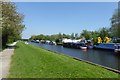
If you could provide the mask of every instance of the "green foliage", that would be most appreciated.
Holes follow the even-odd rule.
[[[44,40],[45,38],[46,37],[42,34],[39,35],[35,38],[38,39]]]
[[[74,33],[71,34],[71,39],[75,39]]]
[[[103,41],[105,37],[110,37],[110,35],[109,28],[106,28],[105,27],[101,28],[98,32],[99,32],[99,35],[97,36],[101,37],[101,38]]]
[[[8,39],[7,43],[11,43],[14,42],[14,37],[13,36],[9,36]]]
[[[120,9],[117,9],[113,15],[112,14],[111,23],[112,24],[111,27],[112,36],[117,37],[119,37],[120,39]]]
[[[3,47],[7,44],[5,43],[10,43],[17,40],[21,38],[21,34],[25,26],[23,24],[23,15],[17,12],[15,4],[10,2],[3,2],[1,3],[2,5],[2,10],[1,8],[2,13],[0,13],[1,16],[2,14],[2,21],[1,19],[2,27],[2,45]]]
[[[65,38],[71,38],[71,36],[69,35],[58,33],[60,34],[48,35],[39,34],[41,35],[35,35],[31,36],[30,40],[45,40],[56,41],[57,40],[58,41],[59,39],[61,43],[62,41],[62,39]]]
[[[113,43],[120,43],[120,39],[116,40],[114,40]]]
[[[86,30],[83,30],[81,34],[82,37],[86,37],[84,38],[87,40],[91,39],[91,32]]]
[[[93,44],[96,45],[98,44],[98,40],[96,36],[94,39],[93,37]]]
[[[59,39],[56,39],[55,42],[57,43],[61,43],[63,42]]]
[[[99,35],[98,31],[92,31],[91,34],[92,39],[93,38],[97,38]]]

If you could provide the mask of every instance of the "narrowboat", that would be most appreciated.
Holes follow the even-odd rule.
[[[63,47],[75,48],[80,49],[84,47],[85,49],[85,46],[86,48],[85,43],[79,43],[67,42],[68,43],[63,43]]]
[[[94,48],[99,49],[111,50],[115,51],[119,51],[120,49],[120,43],[101,43],[99,44],[94,46]]]

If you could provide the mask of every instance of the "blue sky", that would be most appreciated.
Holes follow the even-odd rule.
[[[24,31],[22,36],[23,38],[27,38],[31,37],[31,35],[45,34],[46,35],[56,34],[60,32],[63,33],[69,34],[74,33],[79,33],[83,30],[86,29],[92,31],[97,30],[102,27],[110,27],[110,19],[112,16],[112,15],[117,7],[117,2],[18,2],[16,4],[17,8],[20,13],[24,14],[25,18],[24,19],[24,24],[26,25],[26,29]]]

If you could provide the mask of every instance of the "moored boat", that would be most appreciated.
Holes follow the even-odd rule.
[[[88,49],[93,49],[93,48],[92,44],[91,46],[87,46]]]
[[[87,47],[85,46],[81,46],[80,49],[85,50],[87,50]]]
[[[114,52],[119,52],[120,50],[120,43],[101,43],[99,44],[94,46],[94,48],[98,49],[111,50],[116,51]]]
[[[114,47],[115,43],[101,43],[99,44],[94,46],[94,48],[101,49],[114,50],[116,48]]]
[[[119,53],[120,53],[120,44],[116,44],[115,47],[114,52]]]
[[[120,49],[116,49],[114,50],[116,53],[120,53]]]
[[[49,45],[56,45],[56,42],[55,41],[51,41],[50,40]]]
[[[63,43],[63,47],[66,47],[79,49],[87,49],[87,45],[86,47],[85,43],[73,43],[69,42],[67,43]]]

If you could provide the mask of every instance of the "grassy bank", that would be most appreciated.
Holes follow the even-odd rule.
[[[118,76],[118,74],[111,71],[105,69],[98,66],[91,65],[84,62],[75,60],[70,57],[62,55],[62,54],[51,52],[31,45],[27,45],[21,42],[18,43],[16,48],[13,57],[12,55],[12,60],[11,64],[10,73],[8,77],[13,78],[79,78],[77,77],[82,78],[117,78]]]

